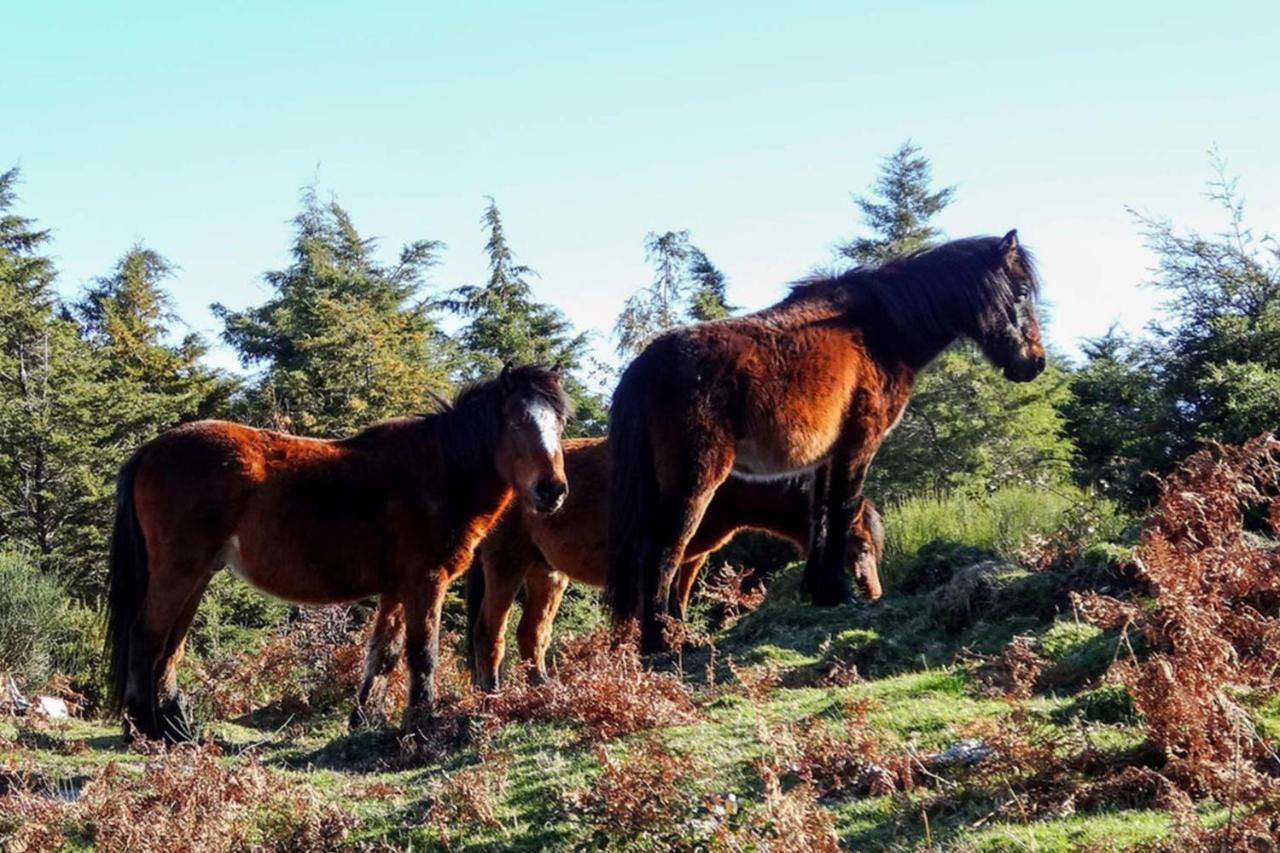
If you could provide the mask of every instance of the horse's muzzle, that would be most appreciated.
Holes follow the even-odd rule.
[[[534,487],[532,498],[535,511],[541,514],[550,514],[556,512],[563,505],[568,493],[568,487],[565,482],[552,480],[542,480]]]
[[[1003,372],[1006,379],[1017,382],[1028,382],[1039,376],[1045,368],[1046,360],[1044,355],[1039,355],[1032,358],[1021,360],[1005,367]]]

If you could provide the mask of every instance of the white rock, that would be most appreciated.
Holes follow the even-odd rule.
[[[968,766],[977,764],[993,752],[991,747],[979,740],[973,739],[965,739],[951,745],[941,752],[931,757],[934,764],[949,765],[960,764]]]
[[[40,696],[35,699],[35,707],[37,711],[50,719],[57,720],[69,718],[69,712],[68,707],[65,701],[59,698],[48,696]]]

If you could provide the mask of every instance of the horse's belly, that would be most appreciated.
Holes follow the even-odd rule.
[[[839,434],[839,421],[829,424],[817,424],[788,429],[776,423],[758,424],[766,428],[756,430],[757,434],[745,437],[736,442],[733,474],[748,479],[771,479],[791,476],[813,470],[826,462]]]
[[[346,602],[381,593],[385,584],[359,561],[335,549],[326,554],[307,553],[301,549],[273,549],[251,541],[243,542],[238,534],[233,534],[223,548],[221,559],[229,569],[261,591],[281,599],[300,604],[330,604]]]

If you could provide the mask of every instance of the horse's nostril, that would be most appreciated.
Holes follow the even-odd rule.
[[[556,506],[563,500],[568,490],[567,483],[545,480],[538,483],[534,491],[538,503],[543,506]]]

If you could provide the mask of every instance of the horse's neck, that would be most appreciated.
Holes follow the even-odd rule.
[[[958,339],[958,334],[938,336],[922,342],[909,330],[900,328],[898,323],[873,294],[863,294],[853,303],[831,308],[831,319],[841,326],[858,330],[865,345],[886,374],[886,380],[894,384],[906,383],[908,394],[917,375]]]

